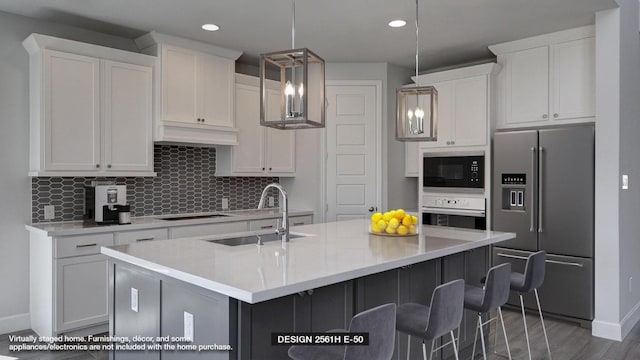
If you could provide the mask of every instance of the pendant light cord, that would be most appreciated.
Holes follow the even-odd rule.
[[[415,60],[416,62],[415,67],[416,85],[419,86],[418,68],[419,64],[419,28],[418,7],[418,0],[416,0],[416,15],[415,19],[416,33],[416,51]]]
[[[295,0],[292,0],[292,32],[291,49],[295,49]]]

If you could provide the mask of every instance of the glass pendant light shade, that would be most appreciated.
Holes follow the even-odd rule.
[[[261,108],[260,125],[281,129],[321,128],[325,126],[325,61],[307,48],[296,49],[274,52],[261,55],[260,64],[260,76]],[[279,71],[280,77],[281,96],[279,118],[270,118],[267,109],[267,87],[265,75],[271,70]]]
[[[417,86],[402,88],[397,90],[397,94],[396,135],[396,139],[400,141],[437,141],[437,90],[432,86]]]

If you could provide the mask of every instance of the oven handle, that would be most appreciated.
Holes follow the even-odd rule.
[[[456,209],[447,209],[443,208],[425,207],[423,206],[421,211],[435,214],[452,215],[470,216],[477,217],[485,217],[487,213],[483,210]]]

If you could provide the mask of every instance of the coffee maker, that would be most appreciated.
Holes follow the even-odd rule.
[[[123,212],[129,213],[130,209],[126,202],[126,185],[97,185],[85,186],[85,212],[84,217],[85,221],[94,222],[99,225],[114,224],[121,223],[120,218],[120,213]]]

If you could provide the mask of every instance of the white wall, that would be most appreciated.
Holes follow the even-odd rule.
[[[30,34],[35,32],[129,50],[135,50],[135,44],[130,40],[62,25],[37,21],[28,18],[0,12],[0,123],[2,127],[0,133],[0,220],[0,290],[0,334],[29,327],[29,310],[28,237],[24,225],[31,220],[31,180],[27,177],[28,167],[28,121],[29,117],[28,100],[28,55],[21,42]]]
[[[596,199],[595,256],[595,318],[593,324],[593,335],[619,340],[623,339],[640,319],[640,262],[638,258],[640,251],[640,223],[637,218],[640,211],[640,192],[637,187],[640,182],[640,163],[637,158],[640,152],[640,41],[638,16],[639,12],[638,0],[616,0],[621,8],[599,12],[596,16]],[[629,174],[630,190],[621,190],[621,174]]]

